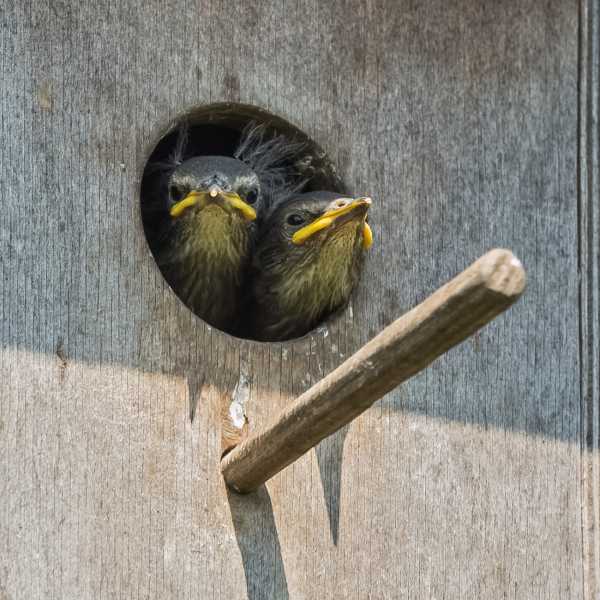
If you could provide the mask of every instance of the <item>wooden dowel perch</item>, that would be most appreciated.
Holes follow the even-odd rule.
[[[298,458],[323,439],[350,422],[388,392],[426,367],[447,350],[463,341],[514,303],[525,289],[526,277],[521,262],[508,250],[494,249],[486,254],[416,307],[395,321],[332,372],[304,393],[292,404],[278,415],[266,428],[247,439],[224,456],[221,461],[221,470],[228,485],[238,492],[252,491]]]

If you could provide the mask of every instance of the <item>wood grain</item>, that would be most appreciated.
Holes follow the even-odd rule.
[[[228,452],[221,461],[221,470],[227,484],[236,491],[245,493],[253,491],[321,441],[349,423],[387,393],[428,366],[442,354],[466,339],[514,303],[525,289],[526,275],[520,262],[510,251],[497,249],[489,252],[406,314],[395,321],[338,367],[304,393],[289,407],[275,416],[269,425]],[[223,425],[227,431],[230,420],[227,414]]]
[[[3,0],[0,9],[0,593],[13,599],[370,598],[593,598],[589,580],[596,566],[598,490],[592,482],[597,464],[598,386],[597,187],[581,192],[583,166],[594,173],[593,148],[597,121],[588,109],[594,82],[581,89],[582,73],[597,73],[591,1],[353,0],[243,3],[222,0],[118,1]],[[139,207],[139,176],[153,143],[175,115],[193,105],[222,101],[251,103],[277,113],[307,132],[330,154],[350,192],[374,197],[370,219],[376,239],[351,307],[328,326],[303,339],[281,345],[240,342],[207,327],[181,304],[164,282],[143,238]],[[252,494],[230,500],[219,470],[221,404],[246,380],[245,409],[251,431],[260,431],[272,417],[444,281],[492,247],[511,248],[528,268],[528,289],[520,304],[386,397]],[[188,419],[191,399],[199,401],[193,423]]]

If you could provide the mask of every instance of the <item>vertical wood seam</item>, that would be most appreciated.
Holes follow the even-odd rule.
[[[600,188],[598,178],[598,156],[600,137],[598,118],[599,106],[600,67],[599,52],[600,48],[599,5],[598,0],[582,0],[580,6],[579,46],[578,185],[580,306],[580,341],[579,345],[581,377],[581,438],[582,534],[584,598],[588,600],[597,600],[600,596],[600,385],[598,370],[599,292],[598,288],[599,274],[598,250],[600,246],[599,229]]]

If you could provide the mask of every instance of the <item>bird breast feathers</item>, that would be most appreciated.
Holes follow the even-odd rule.
[[[356,225],[348,224],[348,231],[339,231],[339,235],[331,235],[317,254],[315,259],[308,264],[298,263],[289,276],[282,278],[281,288],[279,292],[280,303],[285,310],[297,310],[299,304],[305,307],[306,319],[315,318],[325,309],[333,310],[346,302],[351,294],[355,280],[354,271],[359,258],[356,252],[360,252],[360,242],[356,234]]]
[[[241,259],[246,253],[249,236],[246,226],[241,222],[227,214],[217,205],[204,208],[196,219],[189,219],[184,226],[185,230],[184,235],[186,250],[185,254],[203,257],[207,260],[215,260],[232,263],[238,265]]]

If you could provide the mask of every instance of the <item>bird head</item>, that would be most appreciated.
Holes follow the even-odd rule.
[[[269,340],[285,339],[304,334],[327,315],[346,304],[360,275],[364,252],[372,243],[372,232],[366,220],[371,201],[368,197],[351,198],[331,192],[322,191],[306,193],[292,198],[277,208],[265,223],[259,244],[254,257],[254,297],[258,306],[255,333],[258,339]]]
[[[172,219],[197,219],[210,213],[214,219],[227,221],[240,225],[249,225],[257,219],[262,203],[260,183],[254,171],[243,162],[234,158],[222,156],[200,156],[186,160],[176,167],[171,174],[168,182],[169,212]]]
[[[372,200],[367,197],[352,198],[331,192],[322,191],[302,194],[291,199],[274,211],[266,225],[264,241],[260,246],[265,250],[272,250],[274,260],[279,253],[287,261],[296,257],[306,263],[310,261],[309,257],[316,257],[324,252],[335,260],[335,254],[359,254],[371,246],[373,239],[372,232],[367,221],[367,216]]]
[[[326,198],[304,201],[294,206],[288,208],[284,228],[287,234],[291,234],[291,243],[297,246],[302,246],[309,244],[325,246],[335,241],[335,237],[360,237],[362,249],[368,249],[372,244],[372,233],[366,219],[369,208],[371,204],[371,199],[367,197],[356,198],[336,197],[332,199]]]

